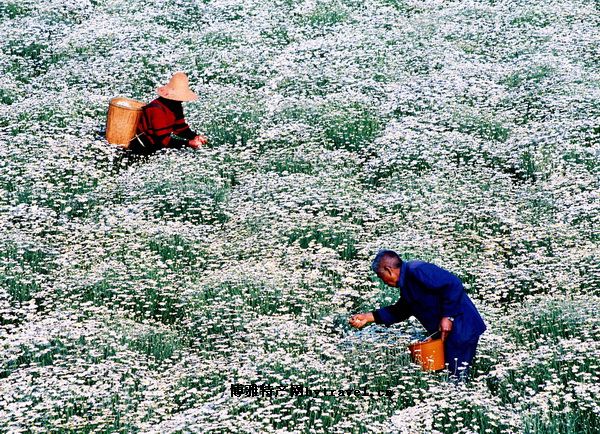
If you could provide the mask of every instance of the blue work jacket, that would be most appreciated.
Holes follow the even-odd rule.
[[[396,286],[400,288],[400,298],[395,304],[372,311],[376,322],[387,326],[407,319],[413,315],[425,327],[430,335],[439,329],[440,322],[443,317],[454,317],[453,327],[447,338],[448,343],[460,344],[471,341],[479,336],[486,330],[486,326],[473,303],[466,293],[461,280],[453,274],[437,265],[417,260],[403,262],[401,268],[400,275]]]

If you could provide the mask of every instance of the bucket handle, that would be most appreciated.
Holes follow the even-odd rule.
[[[428,341],[431,338],[435,335],[441,332],[439,331],[441,330],[438,330],[436,331],[421,341],[422,342]]]

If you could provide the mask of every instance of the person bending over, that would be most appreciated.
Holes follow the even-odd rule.
[[[372,262],[372,269],[385,284],[399,288],[400,298],[395,304],[377,309],[370,312],[353,315],[348,321],[354,328],[361,328],[370,323],[382,324],[386,326],[405,320],[412,316],[416,317],[430,334],[440,331],[444,345],[445,361],[448,370],[453,378],[466,379],[476,351],[479,337],[487,328],[475,306],[466,293],[460,279],[448,271],[434,264],[418,260],[402,261],[396,252],[389,250],[381,250]]]

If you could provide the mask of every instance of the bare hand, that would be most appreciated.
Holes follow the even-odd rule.
[[[372,313],[360,313],[362,314],[357,314],[352,316],[349,320],[349,324],[354,327],[357,328],[361,328],[370,323],[375,321],[374,317]]]
[[[453,322],[451,321],[446,317],[445,317],[441,319],[440,324],[441,338],[444,342],[447,336],[451,331],[453,326]]]
[[[195,149],[196,149],[200,146],[205,145],[208,141],[206,137],[198,135],[189,141],[189,146]]]

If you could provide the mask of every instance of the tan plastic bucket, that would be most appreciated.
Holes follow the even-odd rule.
[[[138,122],[142,112],[142,108],[145,104],[139,101],[122,97],[112,98],[109,104],[109,108],[107,117],[106,132],[106,138],[109,143],[127,148],[131,140],[135,135]]]
[[[445,365],[444,352],[444,346],[441,339],[429,339],[409,345],[411,356],[414,362],[419,363],[424,371],[435,371],[444,369]]]

